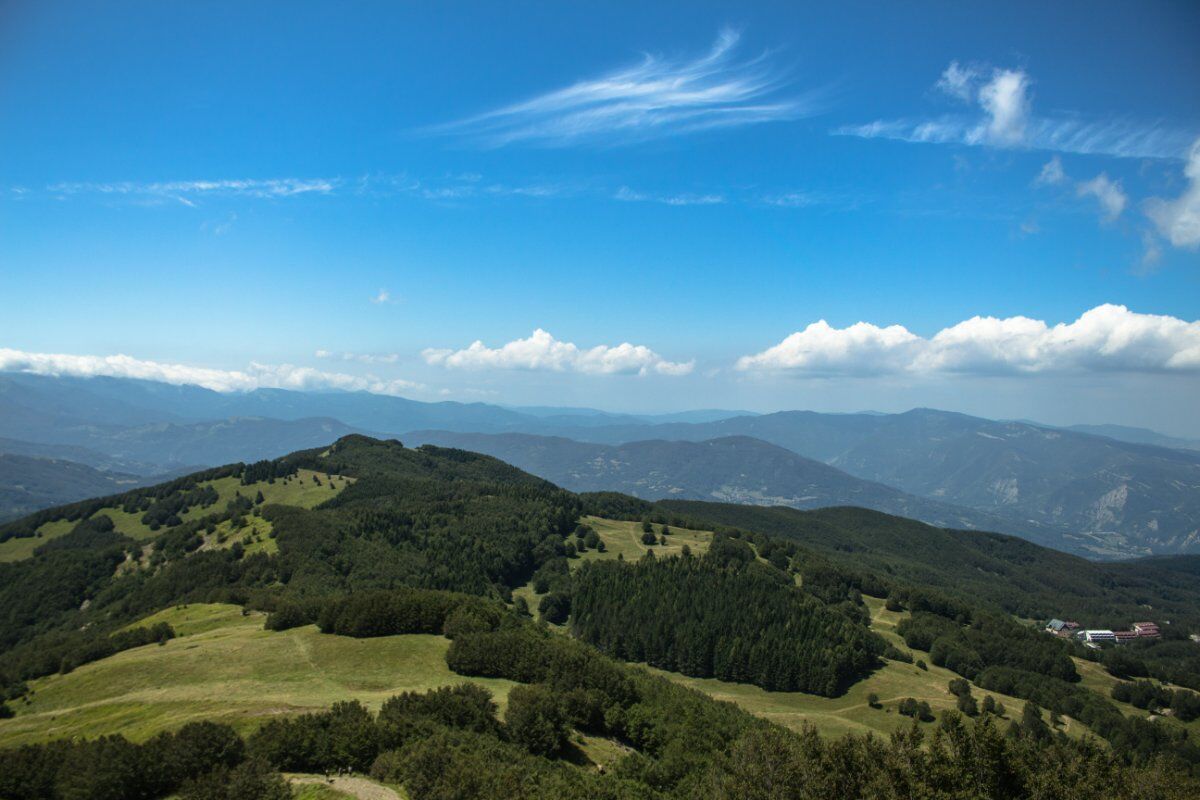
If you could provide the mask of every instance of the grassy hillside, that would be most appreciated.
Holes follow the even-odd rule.
[[[221,509],[237,495],[254,499],[259,491],[264,495],[264,504],[275,504],[305,508],[311,508],[335,496],[352,482],[352,478],[301,468],[296,475],[273,482],[261,481],[242,486],[238,478],[230,476],[197,483],[200,488],[211,486],[218,494],[219,500],[211,507],[196,506],[179,515],[183,522],[201,518],[214,510]],[[30,557],[38,546],[67,533],[74,527],[75,521],[59,520],[48,521],[39,527],[37,537],[14,538],[0,543],[0,562],[13,561]],[[137,541],[149,540],[162,531],[153,531],[141,521],[142,514],[138,512],[130,513],[115,505],[101,508],[90,516],[106,515],[112,520],[117,531]],[[226,522],[224,533],[231,533]],[[267,527],[260,530],[264,533],[270,531]]]
[[[226,722],[245,734],[271,717],[321,709],[339,699],[356,698],[375,710],[385,698],[403,691],[419,691],[464,681],[445,666],[445,652],[450,642],[439,636],[409,635],[362,639],[323,635],[310,626],[278,633],[262,630],[263,615],[224,604],[192,604],[162,611],[134,624],[166,622],[175,627],[177,640],[127,651],[62,675],[35,680],[29,703],[17,703],[15,719],[0,722],[0,747],[74,736],[97,736],[119,731],[138,742],[162,730],[172,730],[191,720],[208,719]],[[887,735],[912,723],[896,711],[897,702],[908,697],[928,702],[937,715],[954,707],[955,699],[946,688],[954,673],[931,664],[927,671],[895,660],[888,663],[837,699],[793,692],[768,692],[752,685],[692,678],[651,668],[652,672],[721,700],[732,702],[751,713],[797,730],[810,723],[824,736],[871,732]],[[905,614],[887,611],[880,601],[868,598],[873,629],[904,650],[893,628]],[[1010,719],[1019,714],[1023,700],[975,688],[978,701],[990,694],[1005,705]],[[512,682],[499,679],[470,679],[491,689],[502,708]],[[1084,675],[1106,694],[1113,678],[1100,671]],[[1085,734],[1087,728],[1068,718],[1061,729],[1074,737]],[[614,747],[607,739],[584,744],[593,749]],[[877,693],[882,708],[869,707],[867,697]],[[613,540],[629,534],[620,529]],[[1130,713],[1146,713],[1128,706]]]
[[[374,709],[393,694],[461,683],[464,679],[448,670],[444,655],[450,643],[441,636],[411,635],[363,639],[322,635],[312,625],[283,632],[264,631],[262,613],[243,614],[238,606],[196,604],[157,613],[144,622],[169,622],[180,636],[166,643],[133,649],[81,667],[66,675],[56,675],[32,681],[29,702],[15,703],[16,718],[0,722],[0,747],[65,737],[96,736],[119,732],[138,742],[162,730],[175,729],[189,721],[208,719],[227,723],[244,733],[275,716],[325,708],[335,701],[355,698]],[[491,689],[502,706],[512,682],[497,679],[471,679]]]
[[[797,692],[768,692],[755,686],[710,679],[698,679],[660,670],[653,671],[683,685],[699,690],[718,700],[732,702],[754,714],[795,730],[811,724],[824,736],[831,737],[851,733],[861,734],[870,732],[886,736],[910,726],[913,721],[897,712],[897,704],[906,697],[928,702],[936,715],[955,708],[956,697],[948,691],[948,682],[960,676],[948,670],[931,664],[926,671],[912,664],[888,660],[885,665],[838,697],[828,698]],[[872,615],[872,629],[903,651],[907,649],[895,630],[895,626],[907,613],[886,611],[882,600],[865,598]],[[973,687],[973,694],[980,703],[989,694],[1005,706],[1008,719],[1018,718],[1024,701],[1013,697]],[[1065,717],[1062,731],[1075,738],[1088,734],[1085,725]],[[880,707],[874,708],[867,703],[870,694],[877,694]],[[926,657],[921,653],[914,653],[917,658]]]
[[[701,691],[717,700],[732,702],[751,713],[795,730],[811,724],[825,737],[871,732],[886,736],[910,726],[912,720],[899,714],[896,709],[898,702],[908,697],[927,702],[938,716],[955,708],[956,697],[947,690],[949,681],[961,677],[949,670],[929,663],[925,671],[912,664],[888,660],[884,666],[836,699],[795,692],[769,692],[755,686],[710,679],[699,679],[651,668],[653,672],[682,685]],[[865,601],[871,612],[872,629],[903,651],[909,650],[895,631],[896,625],[909,613],[887,611],[882,600],[866,597]],[[1118,680],[1096,663],[1075,659],[1084,686],[1107,698]],[[972,692],[978,702],[990,695],[1005,706],[1007,720],[1019,719],[1024,700],[997,692],[983,690],[972,684]],[[1058,729],[1074,739],[1092,735],[1085,724],[1064,716]],[[1163,717],[1160,724],[1186,728],[1193,737],[1200,735],[1200,719],[1185,723]],[[1113,701],[1126,715],[1147,718],[1148,712],[1126,703]],[[878,695],[880,708],[872,708],[867,701],[871,694]],[[914,652],[914,658],[928,660],[928,654]]]

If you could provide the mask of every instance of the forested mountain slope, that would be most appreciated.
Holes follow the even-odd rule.
[[[808,511],[701,502],[667,501],[656,504],[665,510],[712,524],[735,526],[786,539],[821,552],[838,563],[880,572],[904,581],[937,588],[962,600],[987,602],[1022,618],[1072,618],[1092,627],[1123,628],[1140,615],[1160,617],[1200,627],[1200,556],[1171,556],[1120,562],[1098,563],[1003,534],[945,529],[860,508],[831,508]]]

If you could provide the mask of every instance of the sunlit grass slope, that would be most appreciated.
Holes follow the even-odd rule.
[[[898,714],[897,703],[908,697],[927,702],[936,716],[955,708],[956,697],[948,692],[948,682],[960,676],[952,672],[930,664],[927,670],[897,661],[887,661],[886,665],[852,687],[842,697],[830,698],[794,692],[769,692],[752,685],[689,677],[660,670],[651,670],[676,682],[699,690],[717,699],[735,703],[750,712],[790,728],[799,729],[806,723],[815,726],[822,735],[834,736],[850,733],[862,734],[869,732],[885,735],[911,725],[911,718]],[[872,628],[893,645],[908,651],[894,629],[907,612],[887,612],[881,599],[864,597],[872,616]],[[1010,696],[985,691],[973,686],[971,691],[980,704],[988,694],[1004,705],[1008,719],[1019,718],[1024,701]],[[1065,717],[1061,729],[1072,736],[1083,736],[1088,730],[1080,723]],[[877,694],[881,708],[872,708],[868,702],[870,694]],[[928,661],[928,655],[915,650],[913,658]]]
[[[335,496],[355,479],[300,468],[296,475],[270,483],[265,481],[243,486],[239,478],[231,476],[198,483],[200,487],[211,486],[218,492],[219,498],[215,504],[206,508],[195,506],[179,516],[185,521],[201,518],[216,511],[224,510],[227,503],[239,494],[253,500],[261,490],[266,504],[277,504],[311,508]],[[65,520],[56,520],[40,526],[38,537],[11,539],[0,544],[0,561],[14,561],[30,557],[39,545],[69,532],[77,523]],[[108,507],[96,512],[110,517],[118,531],[138,541],[150,539],[166,530],[153,531],[141,521],[142,512],[128,513],[118,507]],[[259,543],[260,547],[247,546],[252,553],[257,549],[272,552],[271,546]],[[243,537],[236,536],[227,542],[227,547]],[[261,521],[266,527],[261,533],[269,532],[269,524]]]
[[[444,664],[449,641],[433,634],[360,639],[320,634],[313,625],[282,632],[264,631],[262,614],[243,614],[240,607],[228,605],[192,605],[155,614],[147,622],[167,621],[181,636],[164,644],[136,648],[84,666],[67,675],[56,675],[31,682],[31,703],[16,703],[17,717],[0,722],[0,747],[55,738],[120,733],[135,741],[200,718],[225,722],[246,733],[273,716],[322,709],[339,700],[358,699],[375,710],[387,698],[402,691],[420,691],[464,681]],[[512,684],[507,680],[476,679],[493,692],[502,706]]]

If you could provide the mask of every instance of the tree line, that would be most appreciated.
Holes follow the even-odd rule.
[[[721,558],[729,545],[717,542],[704,558],[647,559],[634,564],[595,562],[583,566],[575,576],[570,629],[581,639],[622,660],[641,662],[687,675],[754,684],[774,691],[801,691],[830,696],[836,694],[876,666],[885,644],[858,620],[850,618],[791,585],[790,576],[752,560]]]

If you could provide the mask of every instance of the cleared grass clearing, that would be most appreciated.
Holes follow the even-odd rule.
[[[956,698],[947,691],[949,681],[960,676],[945,669],[928,664],[928,671],[897,661],[887,661],[883,667],[853,686],[842,697],[830,698],[795,692],[769,692],[753,685],[732,683],[711,679],[694,678],[651,668],[654,673],[703,692],[716,699],[732,702],[752,713],[793,729],[799,729],[807,723],[814,726],[822,736],[833,737],[849,733],[862,734],[871,732],[885,736],[911,725],[911,718],[898,714],[898,702],[909,697],[928,702],[936,716],[955,708]],[[872,615],[872,627],[888,641],[907,651],[894,627],[907,613],[886,611],[882,599],[864,597]],[[973,686],[973,694],[980,705],[989,694],[1005,706],[1007,719],[1018,717],[1025,701],[1010,696],[985,691]],[[1088,734],[1086,726],[1065,717],[1062,731],[1076,737]],[[867,702],[871,693],[878,695],[882,708],[872,708]],[[929,659],[925,653],[913,652],[914,659]]]
[[[575,745],[586,759],[586,764],[595,767],[611,768],[618,761],[627,754],[634,752],[632,748],[614,739],[575,732],[572,738]]]
[[[375,711],[387,697],[406,691],[422,691],[467,680],[447,669],[444,657],[450,642],[439,635],[413,635],[360,639],[320,634],[313,625],[282,632],[263,631],[263,614],[242,615],[241,607],[228,605],[190,606],[165,610],[137,624],[164,620],[186,634],[164,644],[136,648],[84,666],[67,675],[52,676],[31,682],[31,703],[15,703],[16,717],[0,722],[0,747],[74,736],[90,737],[119,732],[138,742],[158,732],[203,719],[225,722],[245,734],[273,716],[325,709],[337,700],[358,699]],[[471,679],[491,690],[502,709],[513,682],[493,679]]]
[[[218,492],[219,500],[209,507],[196,506],[181,514],[180,519],[186,522],[226,509],[226,504],[240,494],[253,500],[261,490],[265,503],[311,508],[335,496],[356,479],[301,468],[296,475],[270,483],[265,481],[243,486],[237,477],[227,477],[201,483],[197,486],[211,486]],[[65,520],[57,520],[42,525],[38,530],[40,536],[6,541],[0,544],[0,562],[15,561],[31,557],[35,548],[48,541],[68,533],[78,523]],[[141,521],[142,512],[128,513],[118,507],[105,507],[96,512],[110,517],[118,531],[138,541],[143,541],[153,538],[166,530],[153,531]],[[274,552],[269,544],[259,543],[263,552]],[[256,552],[247,544],[248,551]]]
[[[292,784],[294,800],[405,800],[408,796],[402,788],[385,784],[360,776],[349,777],[333,776],[328,781],[323,775],[294,773],[285,773],[285,778]]]
[[[162,622],[170,624],[175,631],[177,637],[193,636],[237,624],[242,620],[242,609],[236,605],[212,603],[196,603],[177,606],[163,610],[128,625],[125,630],[152,625]],[[260,621],[262,615],[255,615]]]
[[[323,784],[311,783],[293,784],[293,800],[350,800],[355,796],[344,792],[340,791]]]
[[[671,528],[671,533],[667,535],[668,545],[647,546],[640,541],[643,534],[641,523],[603,519],[598,517],[583,517],[581,522],[594,528],[607,548],[603,553],[593,550],[585,551],[572,566],[589,561],[615,559],[620,555],[626,560],[638,560],[652,549],[658,558],[681,554],[683,546],[687,545],[694,555],[700,555],[707,551],[712,541],[713,533],[705,531],[695,531],[679,528]],[[655,523],[653,527],[656,535],[660,532],[661,526]]]
[[[276,540],[271,537],[273,526],[268,520],[254,516],[243,517],[242,527],[235,530],[231,521],[224,521],[217,525],[214,533],[205,535],[201,550],[218,549],[229,549],[236,543],[241,543],[247,554],[262,552],[269,555],[277,553],[279,549]]]
[[[652,549],[656,557],[666,557],[681,554],[684,546],[688,546],[693,554],[699,556],[709,549],[713,536],[711,532],[671,528],[667,538],[669,544],[649,546],[642,543],[642,523],[613,520],[591,516],[581,518],[580,522],[594,528],[605,546],[604,553],[594,549],[585,550],[569,562],[572,571],[591,561],[615,560],[620,557],[627,561],[637,561]],[[513,590],[513,597],[524,597],[531,611],[536,615],[538,604],[543,596],[536,593],[531,582]],[[655,535],[660,533],[661,525],[654,524]],[[563,625],[554,627],[565,629]]]
[[[1082,678],[1080,685],[1106,698],[1120,709],[1126,716],[1147,719],[1152,715],[1148,710],[1139,708],[1131,704],[1113,699],[1111,693],[1113,686],[1122,681],[1108,673],[1106,669],[1100,664],[1082,659],[1073,659]],[[1188,730],[1190,739],[1200,735],[1200,718],[1186,723],[1171,716],[1160,716],[1155,718],[1158,723],[1183,727]],[[1157,685],[1163,685],[1160,681],[1149,679]]]
[[[17,561],[32,557],[35,549],[46,542],[70,532],[76,523],[65,520],[56,520],[42,525],[38,529],[38,536],[23,538],[16,538],[0,543],[0,562],[10,562]]]

